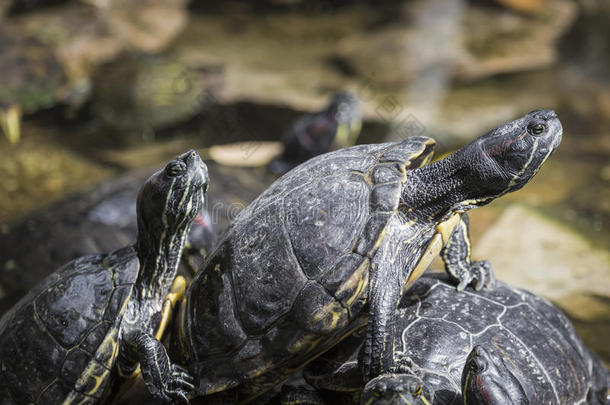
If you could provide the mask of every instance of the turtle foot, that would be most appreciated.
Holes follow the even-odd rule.
[[[468,286],[474,283],[474,289],[478,291],[485,287],[486,288],[493,288],[495,281],[493,270],[491,264],[486,259],[481,261],[475,261],[471,262],[468,271],[461,272],[458,276],[459,283],[457,287],[457,291],[461,291]]]
[[[166,384],[163,394],[170,402],[184,404],[189,404],[188,394],[195,389],[194,382],[194,378],[183,368],[177,365],[172,365],[171,367],[172,371],[171,376]]]

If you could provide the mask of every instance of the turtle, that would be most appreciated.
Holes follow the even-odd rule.
[[[283,175],[238,215],[210,253],[185,293],[172,334],[172,349],[176,362],[186,366],[197,382],[197,395],[242,402],[255,398],[283,380],[360,328],[366,327],[365,343],[360,363],[367,381],[393,368],[393,348],[390,343],[396,308],[404,291],[420,276],[440,251],[445,267],[461,291],[472,282],[479,289],[492,283],[493,275],[488,261],[471,261],[465,210],[489,203],[495,198],[523,187],[559,145],[562,134],[561,123],[553,110],[536,110],[492,130],[445,158],[428,165],[436,143],[429,137],[410,137],[400,142],[353,146],[315,157]]]
[[[117,249],[133,240],[137,236],[136,203],[138,186],[152,174],[152,169],[141,169],[128,172],[16,220],[0,224],[0,291],[5,291],[5,296],[0,295],[0,315],[53,269],[74,258],[99,252]],[[275,173],[264,168],[245,168],[227,166],[208,161],[207,166],[210,177],[215,179],[207,193],[205,207],[196,218],[191,229],[182,258],[181,274],[188,277],[192,276],[214,244],[219,234],[225,229],[240,210],[253,200],[278,177]],[[282,162],[285,167],[293,167],[302,162],[300,159]],[[301,157],[306,158],[310,153],[302,153]]]
[[[43,109],[50,108],[58,102],[60,90],[65,83],[65,75],[55,57],[44,44],[12,27],[3,24],[0,30],[0,73],[3,79],[0,88],[0,128],[11,143],[17,143],[20,138],[20,122],[23,114],[31,114]]]
[[[395,333],[393,337],[398,374],[383,374],[365,384],[356,364],[363,338],[355,334],[310,364],[303,374],[307,383],[320,390],[358,392],[364,388],[360,404],[381,404],[390,399],[397,403],[408,404],[399,397],[415,397],[413,403],[448,404],[607,404],[608,373],[600,359],[587,348],[576,334],[573,326],[561,310],[543,298],[525,290],[497,281],[494,289],[475,291],[469,287],[459,294],[447,276],[439,272],[423,275],[404,296],[397,310]],[[317,401],[322,405],[336,394],[325,393],[328,399]],[[307,398],[308,392],[300,389],[301,398]]]
[[[95,253],[113,251],[134,241],[137,236],[137,226],[136,207],[139,186],[155,172],[148,169],[130,172],[78,193],[15,221],[4,223],[0,229],[0,288],[7,293],[0,299],[0,315],[52,271],[70,260]],[[191,270],[191,263],[195,265],[216,238],[216,231],[203,209],[193,222],[182,257],[181,265],[184,269],[183,273],[188,274]]]
[[[217,93],[222,85],[222,65],[198,65],[185,63],[165,54],[126,53],[115,60],[101,65],[94,76],[92,98],[92,113],[103,129],[112,129],[118,137],[111,139],[115,144],[118,140],[124,143],[154,139],[155,132],[178,124],[194,117],[208,107],[215,103]]]
[[[311,158],[328,151],[355,145],[362,126],[362,117],[357,96],[353,92],[345,91],[334,94],[328,106],[320,112],[302,115],[295,120],[290,129],[282,138],[284,149],[283,153],[269,164],[269,169],[276,174],[283,174],[297,165]]]
[[[0,291],[5,291],[4,295],[0,294],[0,315],[53,269],[74,258],[99,252],[117,249],[134,240],[137,234],[136,207],[138,185],[143,183],[152,173],[152,169],[140,169],[125,173],[31,213],[20,219],[0,223]],[[180,273],[188,278],[196,271],[222,231],[228,226],[234,217],[278,177],[264,168],[248,169],[221,165],[209,160],[207,165],[210,178],[215,179],[207,193],[205,205],[194,221],[182,257]]]
[[[135,243],[106,254],[84,256],[67,263],[36,286],[0,319],[0,396],[8,403],[103,403],[120,393],[122,383],[137,375],[139,368],[152,394],[162,399],[186,402],[185,394],[192,388],[190,376],[181,367],[171,363],[160,338],[167,326],[174,304],[185,291],[184,279],[175,277],[179,259],[192,222],[201,207],[209,180],[206,167],[197,152],[191,150],[170,161],[165,168],[152,175],[140,189],[138,199],[138,237]]]

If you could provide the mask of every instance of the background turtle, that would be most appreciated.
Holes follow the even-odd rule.
[[[269,167],[272,172],[279,174],[283,174],[297,165],[313,157],[325,152],[355,145],[362,126],[362,115],[359,108],[358,100],[355,94],[351,92],[342,92],[334,95],[329,105],[322,111],[301,116],[293,123],[291,128],[283,137],[284,150],[281,156],[270,163]]]
[[[222,67],[191,64],[187,64],[165,55],[133,54],[128,53],[114,61],[102,65],[96,73],[93,87],[92,102],[92,113],[105,129],[109,128],[124,142],[154,139],[155,131],[175,125],[190,119],[215,102],[217,93],[222,85]]]
[[[8,138],[11,143],[17,143],[20,137],[20,123],[22,114],[30,114],[42,109],[49,108],[58,102],[60,90],[65,83],[65,76],[53,54],[46,46],[35,39],[27,36],[15,29],[3,24],[0,28],[0,71],[2,75],[2,86],[0,86],[0,128]]]
[[[190,388],[189,377],[180,367],[172,365],[159,339],[167,323],[173,303],[184,291],[184,280],[177,279],[170,298],[165,300],[175,277],[182,249],[192,221],[202,205],[208,181],[207,170],[196,151],[189,151],[169,163],[165,169],[154,174],[141,188],[138,199],[138,237],[136,243],[110,253],[82,257],[68,263],[49,276],[26,295],[0,320],[0,395],[9,403],[99,403],[117,392],[116,383],[136,373],[139,363],[144,378],[152,394],[164,399],[185,399],[185,392]]]
[[[0,223],[0,288],[5,294],[0,294],[0,315],[48,273],[49,269],[54,269],[66,262],[80,256],[118,249],[134,240],[137,234],[136,203],[138,187],[152,174],[150,168],[126,173],[115,179],[105,182],[10,223]],[[210,177],[214,180],[207,194],[205,208],[195,220],[190,232],[182,258],[183,266],[182,274],[192,274],[198,268],[216,240],[217,234],[223,231],[237,214],[271,184],[277,177],[264,168],[243,168],[226,166],[209,161],[207,166]],[[334,135],[339,132],[336,122],[334,126],[317,133],[289,133],[306,143],[310,136],[313,143],[322,136],[330,142],[334,137],[338,145],[345,146]],[[358,102],[347,95],[336,95],[337,99],[350,98],[350,102],[339,109],[343,115],[359,121]],[[282,167],[290,168],[310,157],[312,152],[321,153],[328,151],[323,149],[304,151],[293,156],[290,161],[282,161]],[[353,137],[341,138],[342,142],[354,141]],[[348,124],[344,121],[343,126],[353,128],[357,123]],[[312,115],[306,113],[298,122]],[[295,144],[292,148],[294,154],[299,146]]]
[[[412,395],[417,386],[405,384],[403,378],[413,383],[420,377],[426,389],[432,394],[427,396],[430,404],[578,404],[605,404],[608,385],[608,374],[600,360],[588,350],[577,336],[572,325],[562,312],[546,300],[527,291],[497,281],[494,289],[456,291],[451,281],[446,276],[437,273],[424,276],[406,293],[397,311],[395,334],[392,343],[396,348],[398,368],[406,374],[384,374],[369,382],[360,403],[373,404],[384,403],[379,399],[392,397],[399,403],[400,395]],[[357,364],[357,355],[363,339],[353,335],[350,339],[338,345],[324,356],[310,364],[304,373],[308,382],[319,389],[357,391],[364,386]]]
[[[0,313],[7,309],[53,269],[74,258],[105,251],[112,251],[133,241],[137,235],[136,205],[138,185],[142,184],[151,174],[151,170],[145,169],[131,172],[63,200],[14,222],[3,224],[0,230],[0,287],[7,294],[0,299]],[[183,274],[192,274],[202,262],[206,252],[210,250],[217,237],[217,232],[227,227],[230,219],[236,215],[235,211],[242,209],[276,178],[264,172],[227,167],[210,162],[207,167],[211,178],[217,179],[208,193],[205,206],[193,222],[182,258]]]
[[[367,380],[393,368],[392,327],[396,309],[403,292],[426,268],[442,247],[447,270],[462,288],[474,280],[478,289],[492,281],[489,263],[471,261],[466,222],[461,220],[463,212],[525,185],[560,143],[562,130],[556,114],[548,110],[537,110],[493,130],[440,161],[421,167],[429,161],[435,143],[429,138],[416,136],[397,143],[356,146],[319,156],[297,167],[276,181],[238,216],[211,253],[187,290],[176,326],[175,350],[197,380],[199,392],[206,394],[226,391],[226,397],[237,395],[243,401],[262,393],[361,327],[367,325],[361,363]]]

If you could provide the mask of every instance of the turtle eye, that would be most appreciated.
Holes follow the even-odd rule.
[[[528,132],[529,132],[533,135],[539,135],[543,133],[546,129],[546,125],[540,123],[538,124],[530,125],[528,128]]]
[[[176,160],[169,163],[166,168],[166,172],[168,176],[173,177],[180,175],[180,174],[186,170],[186,164],[180,160]]]

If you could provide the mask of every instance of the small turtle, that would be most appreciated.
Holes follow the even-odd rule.
[[[184,293],[184,279],[175,277],[182,250],[193,219],[201,207],[208,182],[207,170],[196,151],[189,151],[172,161],[162,170],[150,177],[140,190],[138,201],[138,237],[136,243],[107,254],[84,256],[68,263],[42,281],[0,319],[0,395],[9,403],[100,403],[117,394],[119,382],[136,374],[139,367],[152,394],[165,400],[173,399],[186,401],[185,393],[192,388],[190,376],[181,367],[171,364],[163,346],[159,340],[167,325],[173,304]]]
[[[291,128],[283,137],[284,151],[281,156],[270,163],[269,167],[272,172],[279,174],[283,174],[300,163],[328,151],[353,146],[356,142],[362,126],[362,117],[356,95],[351,92],[342,92],[334,95],[329,105],[321,112],[301,115],[294,123]]]
[[[193,117],[212,104],[215,98],[214,93],[221,87],[222,69],[218,66],[191,66],[164,55],[127,54],[115,61],[101,65],[94,78],[92,101],[92,112],[103,127],[112,129],[121,137],[120,141],[139,140],[152,140],[156,131],[185,121]]]
[[[58,93],[65,81],[65,75],[51,51],[43,44],[32,38],[24,35],[15,29],[0,25],[0,75],[2,79],[2,86],[0,86],[0,128],[8,138],[11,143],[17,143],[20,138],[20,123],[22,114],[30,114],[42,109],[51,107],[59,101]]]
[[[0,224],[0,289],[7,293],[0,298],[0,315],[53,269],[74,258],[99,252],[115,250],[134,240],[137,234],[136,209],[137,189],[151,174],[151,170],[140,170],[127,173],[32,213],[19,220]],[[192,275],[215,243],[217,235],[225,229],[238,212],[253,200],[278,177],[263,168],[257,169],[225,166],[208,161],[209,176],[215,180],[207,192],[206,206],[196,218],[190,232],[182,258],[181,274]],[[283,162],[291,167],[302,161]]]
[[[366,384],[360,404],[381,404],[380,398],[394,397],[398,405],[400,396],[411,396],[424,386],[430,394],[421,396],[420,400],[427,398],[430,404],[486,404],[490,405],[519,404],[605,404],[608,385],[608,374],[600,360],[590,352],[577,336],[572,325],[562,312],[546,300],[527,291],[497,281],[496,288],[476,292],[468,289],[458,294],[448,277],[438,273],[424,276],[406,293],[397,311],[395,332],[393,338],[397,366],[404,374],[382,374]],[[308,383],[319,389],[355,391],[362,389],[364,383],[357,367],[357,357],[363,338],[352,336],[309,365],[304,374]],[[412,384],[404,384],[405,379]]]
[[[428,137],[412,137],[401,142],[356,146],[318,156],[297,167],[276,181],[237,217],[213,250],[187,290],[176,326],[173,349],[197,380],[200,393],[207,395],[215,393],[245,401],[264,392],[355,331],[367,325],[361,365],[368,380],[393,368],[393,348],[391,344],[395,312],[404,290],[416,280],[441,250],[447,270],[461,290],[474,281],[478,289],[493,282],[490,263],[471,261],[465,211],[490,202],[495,198],[524,187],[560,143],[562,131],[560,121],[552,110],[537,110],[493,130],[440,161],[428,165],[435,143]]]
[[[137,236],[136,204],[138,187],[152,174],[149,169],[130,172],[30,214],[20,220],[0,225],[0,288],[7,293],[0,300],[0,315],[43,278],[64,263],[78,257],[105,251],[112,251],[132,242]],[[219,180],[212,185],[206,196],[206,204],[194,220],[182,257],[182,274],[192,274],[203,261],[206,252],[210,251],[220,231],[224,230],[237,210],[242,209],[262,192],[277,177],[247,170],[226,167],[210,162],[207,166],[210,177]]]

